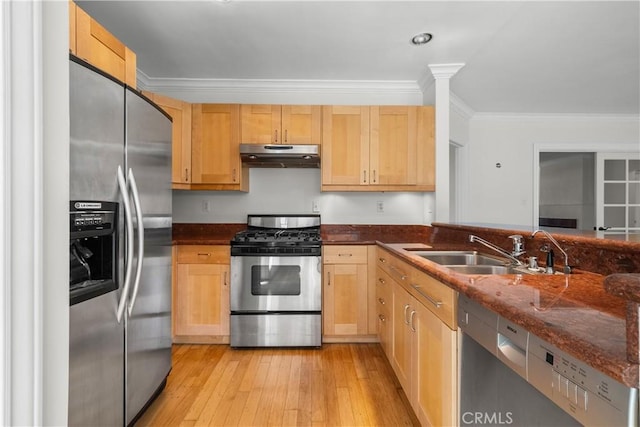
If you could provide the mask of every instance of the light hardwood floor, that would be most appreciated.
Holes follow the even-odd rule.
[[[197,425],[220,426],[380,426],[419,425],[393,372],[378,344],[326,344],[320,349],[233,349],[226,345],[173,345],[173,368],[164,391],[137,422],[136,426],[192,426]]]

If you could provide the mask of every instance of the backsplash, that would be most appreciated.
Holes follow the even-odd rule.
[[[386,192],[320,192],[320,169],[250,169],[250,193],[213,191],[173,191],[173,220],[177,223],[237,223],[246,222],[247,214],[300,213],[312,213],[314,202],[319,208],[323,223],[340,224],[429,224],[433,219],[434,193]],[[378,209],[381,202],[382,212]]]
[[[579,270],[583,270],[605,275],[617,273],[640,273],[640,243],[618,240],[558,234],[552,233],[569,258],[569,265]],[[541,233],[534,238],[529,237],[530,235],[517,230],[513,230],[435,223],[430,242],[445,242],[453,244],[470,245],[468,238],[470,233],[475,234],[499,246],[509,252],[511,251],[511,240],[507,237],[517,232],[523,235],[527,253],[520,258],[524,260],[528,256],[538,256],[544,265],[543,253],[538,250],[547,240]],[[565,264],[561,254],[555,249],[555,264],[559,266]],[[478,246],[484,252],[486,248]]]

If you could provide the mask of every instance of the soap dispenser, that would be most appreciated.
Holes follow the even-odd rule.
[[[546,273],[549,274],[554,274],[554,253],[552,249],[551,249],[547,252],[546,263]]]

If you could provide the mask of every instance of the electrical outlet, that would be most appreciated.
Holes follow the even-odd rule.
[[[317,213],[321,212],[320,211],[320,209],[318,200],[313,200],[312,203],[312,212]]]
[[[377,201],[376,204],[376,209],[378,213],[383,213],[384,211],[384,202],[382,201]]]
[[[211,212],[211,201],[206,199],[202,201],[202,211],[205,212]]]

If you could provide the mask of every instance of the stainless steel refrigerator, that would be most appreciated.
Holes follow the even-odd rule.
[[[77,302],[70,301],[69,425],[130,425],[163,388],[171,367],[171,238],[172,216],[171,187],[171,120],[161,109],[137,92],[72,56],[70,63],[70,200],[80,206],[90,206],[94,201],[117,203],[117,228],[115,232],[113,274],[114,290]],[[82,238],[70,243],[70,256],[80,270],[87,264],[87,276],[91,275],[88,261],[97,254],[83,247]],[[94,223],[89,214],[84,212],[80,223]]]

